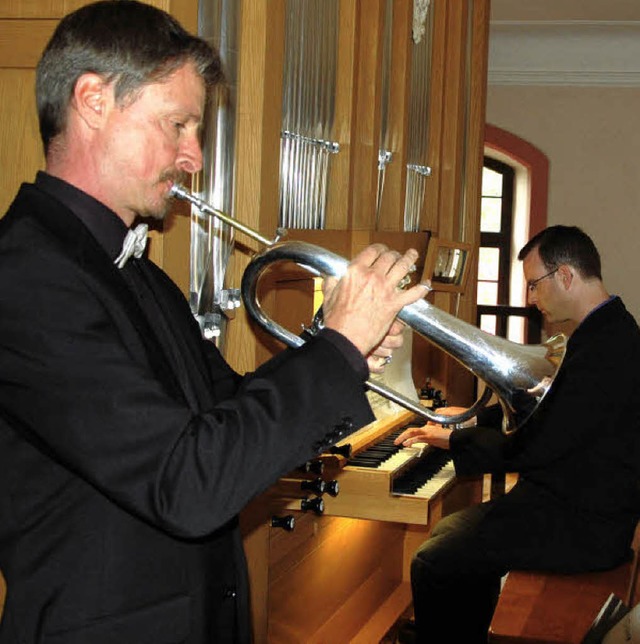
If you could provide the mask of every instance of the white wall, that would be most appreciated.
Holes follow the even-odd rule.
[[[511,132],[533,144],[548,156],[550,162],[548,224],[578,225],[592,237],[601,253],[604,279],[610,293],[621,295],[631,313],[640,321],[640,147],[640,87],[592,87],[540,85],[489,85],[487,100],[487,122]]]

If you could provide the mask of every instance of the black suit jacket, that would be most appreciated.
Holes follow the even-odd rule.
[[[640,388],[640,329],[620,299],[616,297],[595,310],[582,322],[569,339],[566,355],[550,391],[526,425],[507,437],[498,429],[488,426],[457,430],[451,437],[451,450],[458,474],[475,474],[481,472],[520,472],[520,478],[514,490],[498,501],[497,505],[503,513],[521,517],[523,523],[532,521],[532,508],[540,507],[553,527],[566,521],[567,530],[576,528],[581,537],[570,544],[570,551],[583,568],[613,566],[628,555],[633,531],[640,515],[640,408],[637,401]]]
[[[320,336],[296,350],[287,350],[244,379],[229,368],[212,344],[203,341],[186,301],[171,280],[148,260],[130,260],[123,271],[138,270],[145,288],[137,294],[84,224],[64,206],[31,185],[24,185],[0,226],[0,566],[7,580],[8,592],[0,633],[0,643],[95,644],[153,644],[249,641],[246,571],[235,515],[250,499],[286,472],[372,418],[364,395],[362,379],[332,342]]]

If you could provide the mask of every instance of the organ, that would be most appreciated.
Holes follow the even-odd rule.
[[[352,455],[348,458],[333,454],[326,454],[319,459],[324,465],[322,479],[308,479],[301,473],[298,479],[282,479],[274,488],[273,507],[278,511],[301,510],[298,498],[305,499],[309,494],[324,495],[326,490],[318,491],[317,480],[339,483],[339,493],[324,497],[324,508],[322,514],[385,521],[394,521],[423,525],[429,524],[429,502],[443,494],[456,483],[453,465],[446,451],[420,444],[405,448],[393,445],[393,439],[409,426],[425,424],[409,412],[402,412],[363,428],[341,443],[351,445]],[[315,491],[309,486],[316,483]],[[292,486],[292,482],[297,483],[297,488]]]
[[[477,245],[479,238],[479,183],[482,160],[489,4],[488,0],[372,1],[339,0],[338,58],[333,132],[327,139],[341,144],[338,152],[327,157],[330,166],[325,229],[289,230],[290,237],[310,242],[350,258],[371,241],[381,241],[399,250],[417,246],[424,259],[430,235]],[[394,493],[394,484],[420,460],[415,452],[405,463],[372,469],[348,463],[347,455],[323,454],[310,473],[297,470],[254,499],[240,516],[250,574],[254,637],[257,643],[286,644],[340,642],[376,643],[410,604],[409,569],[411,557],[441,516],[482,499],[482,481],[451,479],[426,497]],[[282,140],[281,73],[286,47],[273,45],[284,40],[286,2],[264,0],[243,4],[241,31],[251,34],[251,49],[241,48],[238,81],[239,111],[243,114],[237,130],[237,213],[244,223],[271,235],[278,225],[279,176],[273,169],[280,157],[280,146],[290,146],[294,139]],[[428,126],[428,149],[424,163],[432,172],[415,178],[408,168],[412,20],[414,6],[429,4],[433,18],[428,105],[423,117]],[[415,339],[411,366],[414,382],[423,383],[429,374],[455,404],[471,403],[472,377],[433,350],[420,338]],[[280,288],[259,298],[273,318],[294,332],[313,317],[314,287],[309,277],[292,274],[281,279]],[[247,340],[250,334],[242,309],[229,329],[226,356],[239,371],[252,369],[281,348],[258,329],[253,354]],[[372,424],[346,439],[355,459],[412,419],[410,414],[399,411]],[[323,512],[301,511],[302,500],[317,496],[290,483],[289,479],[317,479],[338,481],[339,495],[322,494]],[[470,322],[475,321],[474,288],[462,294],[433,293],[434,304]],[[417,180],[425,187],[416,228],[406,228],[403,220],[407,194],[415,200]],[[393,28],[389,43],[393,73],[386,77],[383,67],[386,17],[390,4],[393,8]],[[237,284],[246,263],[245,257],[236,255],[234,270]],[[273,526],[291,515],[296,523],[292,531]],[[394,154],[386,165],[379,153],[393,148]],[[385,78],[389,89],[387,102],[382,101]],[[471,266],[470,285],[476,272]],[[389,117],[381,128],[383,113]],[[439,476],[448,477],[446,466]]]
[[[376,421],[351,435],[338,445],[351,445],[351,457],[328,453],[314,461],[323,465],[320,475],[298,469],[278,482],[251,504],[243,516],[248,556],[258,549],[262,560],[254,562],[252,584],[255,624],[259,641],[274,643],[349,641],[366,643],[377,642],[410,604],[409,566],[412,555],[440,517],[482,499],[482,479],[457,479],[445,452],[426,446],[392,447],[393,438],[416,419],[411,412],[401,411]],[[313,481],[338,482],[339,492],[334,496],[301,488],[302,481]],[[286,522],[286,516],[296,523],[292,531],[264,526]],[[322,510],[306,506],[322,501]]]

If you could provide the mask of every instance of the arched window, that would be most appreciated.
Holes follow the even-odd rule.
[[[546,226],[548,163],[546,156],[529,143],[504,130],[488,125],[485,129],[485,153],[482,188],[481,226],[478,273],[477,325],[484,330],[520,343],[538,343],[542,339],[541,317],[537,309],[526,306],[526,292],[521,263],[517,259],[518,251],[531,236]]]

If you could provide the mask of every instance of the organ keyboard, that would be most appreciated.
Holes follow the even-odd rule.
[[[407,448],[393,444],[394,439],[411,424],[424,424],[422,420],[416,421],[412,412],[400,412],[399,414],[373,423],[348,437],[338,445],[352,444],[352,454],[349,458],[336,454],[322,454],[323,478],[338,480],[340,492],[336,497],[329,498],[324,495],[324,514],[329,515],[425,525],[429,522],[430,501],[440,497],[453,485],[456,479],[453,465],[447,451],[419,443]],[[300,501],[293,499],[278,509],[300,509]]]
[[[403,447],[394,443],[395,439],[407,428],[415,424],[420,425],[424,423],[420,421],[416,423],[410,422],[390,432],[380,441],[351,458],[347,459],[347,466],[369,468],[379,471],[386,471],[392,474],[391,495],[404,495],[427,499],[442,491],[456,477],[451,457],[446,450],[431,447],[423,443],[416,443],[410,447]]]
[[[256,498],[242,520],[245,541],[252,544],[255,573],[250,587],[260,589],[269,623],[268,634],[258,641],[282,644],[294,642],[377,642],[411,603],[409,573],[412,556],[441,517],[482,500],[482,479],[455,477],[447,452],[420,445],[402,449],[393,445],[393,438],[414,418],[412,413],[404,411],[374,422],[344,439],[340,446],[351,445],[351,451],[323,454],[314,465],[322,464],[322,468],[302,467],[284,477],[265,494]],[[319,498],[300,486],[300,480],[315,480],[319,477],[327,484],[335,479],[340,489],[335,497],[326,492]],[[309,507],[302,499],[320,498],[324,505],[322,516]],[[349,636],[345,636],[345,620],[358,623]],[[264,531],[259,518],[269,511],[269,527]],[[323,612],[307,610],[311,605]]]

